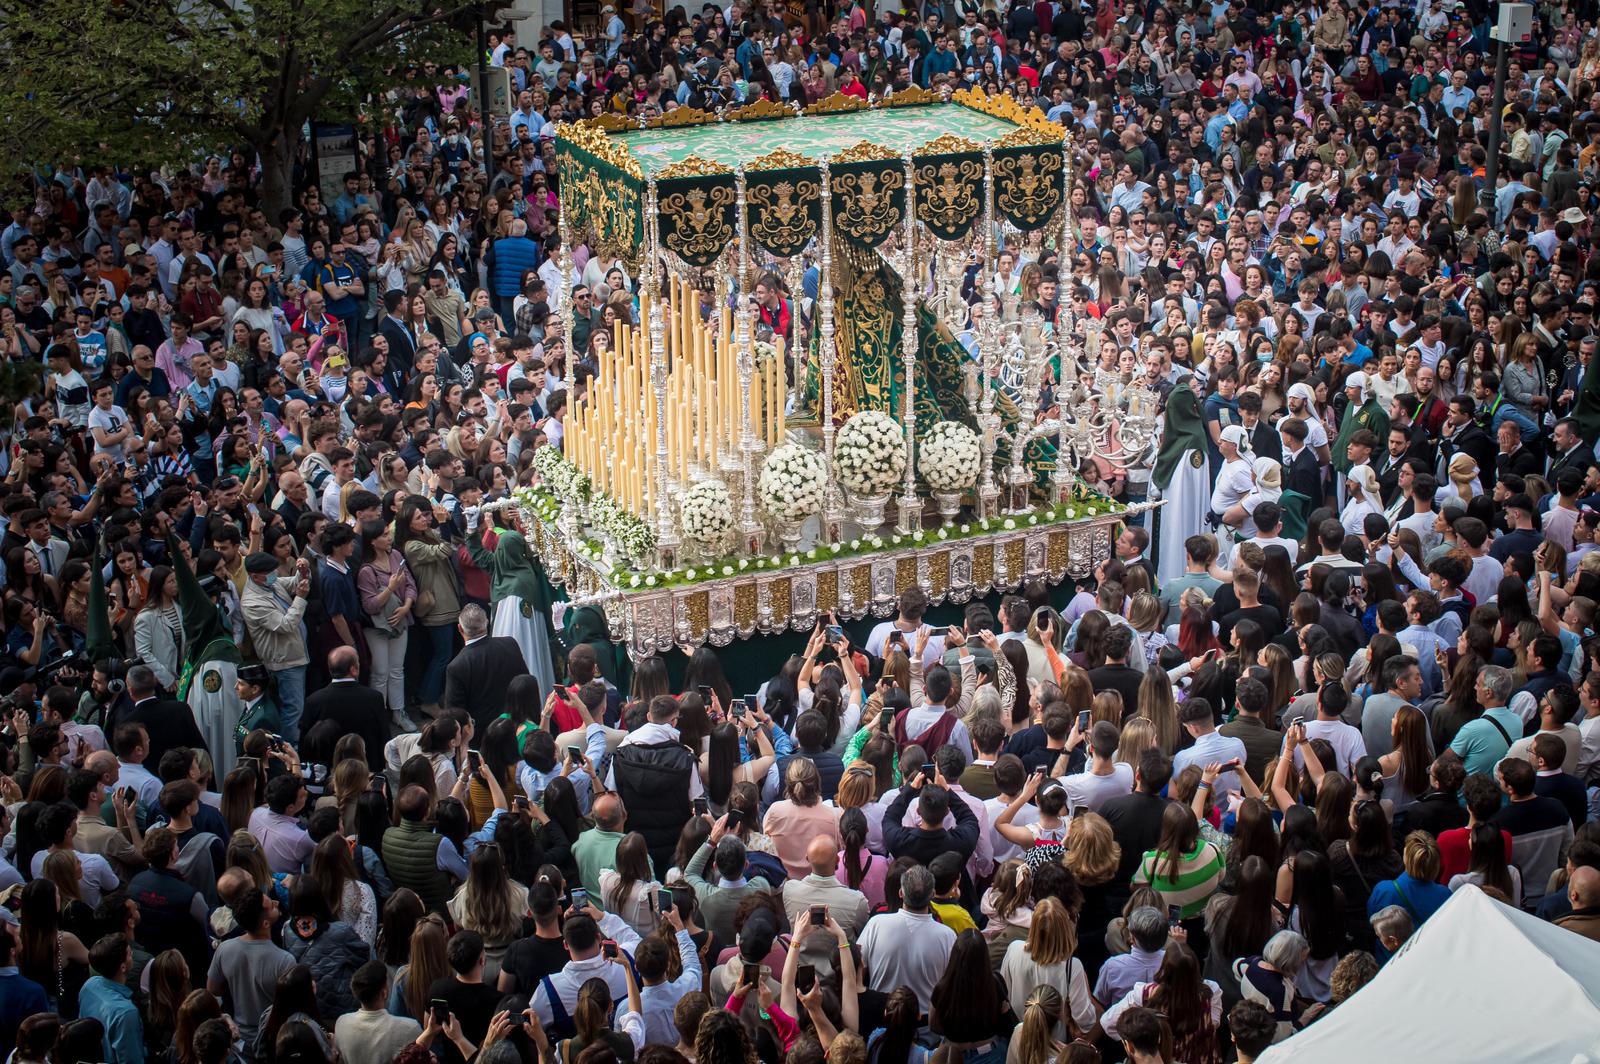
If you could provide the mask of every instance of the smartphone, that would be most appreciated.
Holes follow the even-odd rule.
[[[750,986],[759,988],[762,980],[762,967],[759,963],[747,963],[742,965],[742,982]]]
[[[518,810],[523,811],[527,811],[530,807],[528,799],[524,796],[519,795],[513,798],[513,807]]]
[[[481,771],[482,760],[478,752],[469,750],[468,755],[468,759],[470,770],[475,774]]]
[[[1080,733],[1084,733],[1088,730],[1091,711],[1087,710],[1079,711],[1077,723],[1077,728]]]
[[[880,711],[879,728],[886,731],[891,725],[894,717],[894,713],[893,709],[887,707]]]
[[[742,701],[750,708],[760,709],[760,700],[757,693],[751,693],[746,695]]]
[[[577,910],[581,910],[587,907],[589,901],[586,889],[575,887],[570,890],[571,908]]]
[[[567,758],[573,765],[578,765],[582,763],[582,748],[577,746],[567,746],[566,751]]]
[[[619,958],[620,953],[618,945],[614,940],[602,940],[602,953],[605,958],[611,960],[615,960]]]
[[[925,782],[932,783],[936,772],[936,768],[935,764],[930,762],[922,765],[919,771],[923,775]]]
[[[827,906],[823,905],[810,906],[810,916],[812,927],[824,927],[829,917],[829,911]]]
[[[731,713],[734,718],[742,720],[746,716],[747,710],[747,705],[745,700],[741,698],[736,698],[731,701],[730,708]]]
[[[387,789],[387,777],[380,773],[372,775],[368,786],[369,790],[382,794],[386,793]]]
[[[1181,923],[1181,907],[1176,905],[1168,905],[1167,910],[1170,925],[1175,927]]]
[[[709,708],[712,703],[712,688],[708,685],[697,685],[697,691],[702,701],[704,707]]]
[[[731,809],[726,814],[725,826],[728,831],[734,831],[742,824],[744,817],[743,810]]]
[[[889,644],[895,644],[904,647],[906,643],[904,634],[898,631],[889,633],[888,640]]]
[[[122,788],[122,797],[125,804],[134,802],[137,795],[135,789],[130,786]]]
[[[802,964],[797,967],[796,978],[796,990],[802,994],[809,993],[816,984],[816,969],[814,964]]]
[[[447,1025],[451,1015],[448,1003],[444,998],[432,998],[430,1002],[430,1008],[436,1026],[443,1027]]]
[[[846,638],[844,630],[840,625],[828,625],[825,630],[827,639],[830,644],[835,643]]]
[[[674,907],[673,892],[669,889],[663,888],[657,890],[656,895],[657,906],[659,912],[664,914]]]
[[[702,797],[694,799],[692,804],[694,815],[699,816],[709,815],[709,807],[708,800]]]

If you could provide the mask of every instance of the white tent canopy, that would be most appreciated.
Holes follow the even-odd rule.
[[[1372,981],[1325,1018],[1260,1056],[1260,1064],[1346,1064],[1363,1061],[1492,1061],[1498,1064],[1593,1064],[1600,1061],[1600,944],[1495,901],[1475,887],[1463,887],[1429,919]]]

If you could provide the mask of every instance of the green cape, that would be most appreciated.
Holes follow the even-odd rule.
[[[1151,483],[1164,491],[1169,485],[1180,460],[1187,451],[1194,450],[1206,455],[1207,437],[1198,398],[1193,390],[1191,374],[1179,381],[1169,394],[1165,411],[1161,446],[1158,452]]]

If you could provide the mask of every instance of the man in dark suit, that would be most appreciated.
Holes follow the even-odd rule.
[[[1510,419],[1502,422],[1496,431],[1496,440],[1500,448],[1496,458],[1496,472],[1499,477],[1509,474],[1524,478],[1539,473],[1543,465],[1543,458],[1524,445],[1521,428]]]
[[[488,635],[488,618],[481,606],[469,605],[462,609],[457,623],[466,646],[447,666],[443,706],[447,709],[461,708],[471,715],[479,733],[503,710],[506,689],[511,679],[529,672],[517,642],[509,637]]]
[[[1586,473],[1588,464],[1593,460],[1594,452],[1591,444],[1582,439],[1577,421],[1569,417],[1558,420],[1552,432],[1551,442],[1554,455],[1546,480],[1553,484],[1561,470],[1568,467],[1576,468],[1581,473]]]
[[[389,348],[388,365],[409,375],[414,364],[418,339],[400,316],[406,297],[404,291],[394,290],[384,296],[385,316],[379,324],[379,333],[387,340]]]
[[[170,750],[180,748],[209,749],[196,723],[193,710],[187,703],[161,697],[159,683],[154,672],[149,666],[141,664],[129,667],[126,679],[127,692],[132,703],[132,708],[113,715],[108,731],[113,734],[122,724],[133,723],[142,725],[148,734],[147,761],[152,765],[159,765],[162,755]]]
[[[1495,463],[1497,448],[1486,433],[1476,423],[1476,403],[1470,396],[1459,394],[1451,398],[1440,445],[1440,460],[1442,468],[1446,470],[1455,455],[1465,453],[1472,458],[1478,469],[1478,492],[1485,494],[1491,493],[1496,478]]]
[[[355,647],[342,646],[330,651],[328,658],[329,684],[307,697],[299,730],[303,737],[324,720],[333,720],[339,727],[340,734],[359,734],[363,739],[370,769],[379,773],[385,768],[384,747],[391,736],[390,717],[383,694],[359,682],[360,662]]]
[[[1256,392],[1243,392],[1238,397],[1240,422],[1247,432],[1252,451],[1257,458],[1269,458],[1282,465],[1282,448],[1279,433],[1261,417],[1261,398]]]
[[[1305,443],[1308,432],[1303,421],[1292,418],[1285,418],[1278,423],[1284,449],[1284,474],[1281,485],[1285,491],[1293,491],[1307,498],[1312,509],[1322,503],[1322,471],[1315,452]]]

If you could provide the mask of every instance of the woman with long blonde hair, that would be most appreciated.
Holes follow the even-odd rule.
[[[1158,666],[1151,666],[1146,673],[1139,689],[1139,697],[1136,716],[1150,720],[1155,728],[1158,742],[1163,752],[1170,758],[1177,750],[1181,734],[1175,697],[1168,674]]]
[[[1159,740],[1156,727],[1153,721],[1146,717],[1136,716],[1127,721],[1121,728],[1118,748],[1114,757],[1115,763],[1123,763],[1136,766],[1143,751],[1152,748],[1159,748]]]
[[[1006,985],[1013,1012],[1019,1014],[1025,1011],[1028,998],[1040,985],[1052,986],[1071,1007],[1071,1020],[1081,1030],[1088,1031],[1097,1020],[1082,962],[1075,957],[1078,944],[1075,921],[1060,900],[1052,896],[1045,898],[1034,910],[1027,938],[1010,943],[1000,967],[1000,974]]]

